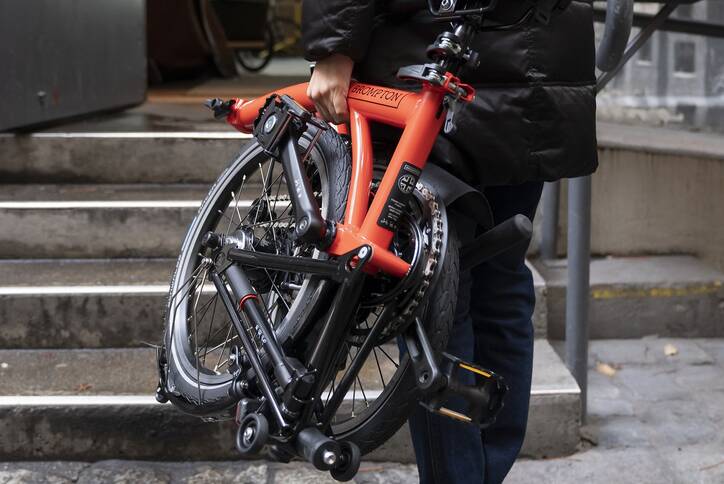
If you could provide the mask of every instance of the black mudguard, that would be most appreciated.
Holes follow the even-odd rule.
[[[493,214],[485,195],[481,192],[447,171],[432,163],[428,163],[425,167],[421,176],[420,181],[431,187],[442,200],[448,210],[453,210],[462,214],[479,224],[483,231],[488,230],[494,226]]]

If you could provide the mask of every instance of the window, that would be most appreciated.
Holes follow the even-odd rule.
[[[688,41],[677,41],[674,45],[674,72],[681,74],[691,74],[695,73],[695,56],[696,46],[694,42]]]
[[[652,62],[653,54],[653,38],[649,38],[641,47],[638,52],[638,62],[644,64],[649,64]]]
[[[675,11],[677,17],[689,19],[692,18],[693,9],[693,5],[691,4],[682,4],[677,7]]]

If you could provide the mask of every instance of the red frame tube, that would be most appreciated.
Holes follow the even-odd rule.
[[[404,162],[423,170],[445,117],[443,101],[447,91],[445,87],[424,83],[421,92],[417,93],[360,83],[351,82],[348,96],[348,104],[350,115],[349,131],[352,143],[352,165],[350,187],[344,221],[338,224],[335,238],[328,250],[330,254],[339,256],[367,243],[373,248],[372,258],[367,265],[371,270],[380,270],[397,277],[402,277],[409,271],[409,264],[388,250],[393,237],[393,232],[377,224]],[[403,128],[402,135],[371,204],[369,203],[374,160],[369,125],[369,120]],[[237,100],[235,108],[226,120],[242,132],[250,133],[268,95],[249,101]],[[287,94],[306,109],[314,111],[313,103],[306,93],[308,83],[302,83],[275,91],[278,95]],[[341,127],[341,131],[347,131],[346,127]]]

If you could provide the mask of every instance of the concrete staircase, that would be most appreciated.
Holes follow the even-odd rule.
[[[235,459],[231,425],[206,422],[178,413],[172,406],[156,404],[152,396],[155,385],[154,351],[147,344],[160,342],[167,284],[183,234],[208,186],[248,138],[189,114],[184,107],[152,107],[150,113],[131,113],[55,131],[23,135],[0,135],[0,362],[0,460],[133,458],[138,459]],[[624,254],[594,260],[591,269],[591,338],[637,338],[647,336],[724,336],[724,276],[708,254],[705,262],[691,256],[630,256]],[[552,457],[573,453],[579,443],[580,391],[546,337],[559,341],[564,336],[565,304],[565,261],[536,262],[533,269],[538,302],[534,317],[536,340],[530,419],[523,455],[534,457]],[[413,458],[405,428],[369,458],[410,462]],[[603,215],[605,198],[593,204]]]
[[[171,405],[158,405],[152,397],[156,378],[153,350],[146,343],[160,343],[167,285],[183,234],[207,188],[247,139],[215,125],[192,124],[194,132],[167,131],[183,122],[146,116],[141,123],[126,118],[93,126],[107,129],[101,133],[80,125],[67,130],[14,136],[0,134],[0,322],[0,434],[0,460],[41,459],[95,460],[108,458],[161,459],[235,459],[231,425],[210,423],[178,413]],[[566,455],[574,452],[579,441],[580,396],[578,387],[547,340],[537,339],[529,430],[523,454],[535,457]],[[413,457],[405,428],[370,459],[411,461]],[[535,320],[537,335],[546,333],[546,290],[542,278],[535,276],[539,302]]]

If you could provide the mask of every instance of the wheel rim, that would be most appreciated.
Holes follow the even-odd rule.
[[[199,217],[203,222],[192,228],[184,244],[184,259],[179,261],[169,302],[170,340],[167,344],[183,378],[201,392],[215,386],[228,384],[232,377],[228,366],[234,363],[230,357],[234,343],[238,338],[208,278],[211,262],[198,255],[202,235],[221,227],[220,233],[231,234],[241,225],[251,226],[257,241],[253,246],[254,250],[261,249],[261,243],[283,244],[282,232],[294,229],[293,216],[280,163],[267,158],[256,145],[240,156],[248,158],[215,193],[209,202],[205,216]],[[268,290],[259,297],[272,321],[279,323],[286,317],[293,317],[301,308],[301,300],[314,288],[308,277],[289,283],[287,288],[281,289],[279,274],[256,273],[257,280],[268,279]],[[309,173],[323,213],[329,213],[329,188],[325,164],[315,150],[308,160]],[[286,255],[301,255],[320,257],[319,253],[310,249],[290,246]],[[258,187],[255,198],[245,199],[244,188]],[[279,253],[279,245],[274,245],[274,252]],[[268,220],[259,220],[263,213]],[[254,172],[259,180],[253,179]],[[289,277],[301,277],[295,274]]]

